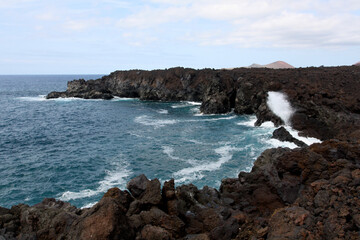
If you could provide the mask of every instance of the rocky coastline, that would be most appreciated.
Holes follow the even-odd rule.
[[[360,66],[345,67],[288,69],[255,69],[243,68],[227,70],[173,68],[166,70],[144,71],[140,70],[118,71],[97,80],[76,80],[69,82],[66,92],[52,92],[46,98],[73,97],[110,99],[114,97],[137,97],[144,100],[177,101],[202,101],[201,110],[205,113],[225,113],[233,110],[238,114],[257,114],[257,126],[268,120],[279,126],[284,122],[270,110],[266,103],[268,91],[280,91],[285,93],[296,111],[291,118],[291,125],[305,136],[317,137],[324,142],[309,146],[295,139],[280,127],[273,136],[284,141],[292,141],[300,147],[294,149],[276,148],[265,150],[255,162],[250,173],[240,172],[237,178],[223,179],[219,189],[207,187],[200,189],[191,184],[175,187],[173,179],[166,181],[162,187],[158,179],[149,180],[143,174],[129,181],[126,191],[115,188],[109,189],[100,201],[91,208],[79,209],[67,203],[53,199],[44,199],[41,203],[31,206],[20,204],[8,209],[0,207],[0,239],[170,239],[198,240],[215,239],[360,239]]]

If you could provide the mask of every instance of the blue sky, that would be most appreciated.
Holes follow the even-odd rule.
[[[279,60],[283,60],[297,67],[350,65],[360,61],[360,0],[304,0],[300,1],[278,0],[267,1],[263,0],[153,0],[146,1],[86,0],[0,0],[0,74],[42,74],[109,73],[115,70],[140,69],[160,69],[178,66],[197,68],[225,68],[247,66],[253,63],[265,64]]]

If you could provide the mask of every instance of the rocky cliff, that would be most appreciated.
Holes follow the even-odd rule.
[[[301,131],[304,135],[316,137],[323,140],[335,137],[343,139],[355,129],[360,129],[360,119],[360,68],[356,66],[344,67],[281,69],[257,69],[241,68],[230,70],[218,70],[208,69],[198,70],[182,68],[174,68],[166,70],[142,71],[143,70],[117,71],[100,79],[87,81],[83,80],[75,80],[68,83],[68,89],[64,92],[51,92],[46,98],[70,97],[110,99],[115,96],[120,97],[132,97],[147,100],[176,101],[182,100],[202,102],[201,111],[205,113],[225,113],[234,109],[235,113],[242,114],[256,114],[258,119],[256,125],[260,125],[265,121],[273,121],[277,126],[282,124],[282,120],[271,112],[266,103],[268,91],[280,91],[286,93],[296,111],[291,120],[292,127]]]

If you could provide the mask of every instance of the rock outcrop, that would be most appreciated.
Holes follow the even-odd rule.
[[[131,97],[146,100],[177,101],[202,101],[201,111],[205,113],[224,113],[229,112],[233,109],[236,114],[256,114],[258,120],[255,125],[260,125],[266,121],[273,121],[276,126],[282,125],[283,121],[271,112],[267,105],[267,91],[280,91],[287,94],[288,99],[296,111],[291,120],[292,127],[300,131],[303,135],[315,137],[323,140],[333,138],[346,139],[349,134],[360,128],[360,98],[358,92],[360,88],[360,69],[354,65],[350,67],[331,67],[286,69],[244,68],[239,68],[231,70],[221,70],[207,69],[197,70],[179,67],[166,70],[142,71],[143,70],[117,71],[96,80],[83,81],[83,79],[70,81],[66,92],[53,92],[48,94],[46,98],[71,97],[109,99],[116,97]]]
[[[219,190],[205,186],[202,190],[191,184],[175,187],[173,179],[164,183],[162,190],[158,179],[149,180],[143,175],[132,179],[128,185],[129,191],[116,188],[109,189],[100,201],[89,209],[78,209],[67,203],[53,199],[46,199],[41,203],[31,206],[21,204],[8,209],[0,208],[0,236],[4,239],[164,239],[300,239],[358,239],[360,228],[360,142],[329,140],[322,143],[296,149],[280,148],[266,150],[256,161],[250,173],[241,172],[237,178],[223,179]]]
[[[273,132],[272,138],[277,139],[281,141],[285,141],[294,143],[295,144],[300,147],[304,147],[308,145],[304,143],[304,142],[297,139],[292,136],[284,127],[281,127],[277,129]]]

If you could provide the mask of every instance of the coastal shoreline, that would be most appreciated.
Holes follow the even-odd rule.
[[[109,99],[116,97],[138,97],[143,100],[178,101],[202,101],[201,112],[214,114],[230,112],[233,108],[237,114],[257,114],[257,125],[271,120],[277,127],[285,122],[272,112],[267,104],[268,91],[284,92],[296,110],[291,119],[291,125],[305,136],[317,137],[324,142],[291,150],[286,148],[267,149],[258,157],[250,173],[240,172],[238,178],[223,179],[219,190],[205,186],[201,191],[191,184],[174,187],[174,180],[166,181],[162,189],[158,179],[149,180],[143,175],[134,178],[127,185],[128,190],[110,189],[96,205],[86,209],[78,209],[68,203],[52,199],[46,199],[41,203],[31,206],[22,204],[14,206],[10,209],[0,208],[0,235],[7,239],[248,239],[252,237],[259,239],[278,239],[285,236],[289,239],[358,239],[360,232],[360,99],[357,93],[360,88],[360,66],[344,67],[292,69],[266,69],[200,70],[177,68],[166,70],[145,71],[137,70],[116,72],[97,80],[76,80],[69,82],[67,91],[50,93],[46,98],[71,97]]]

